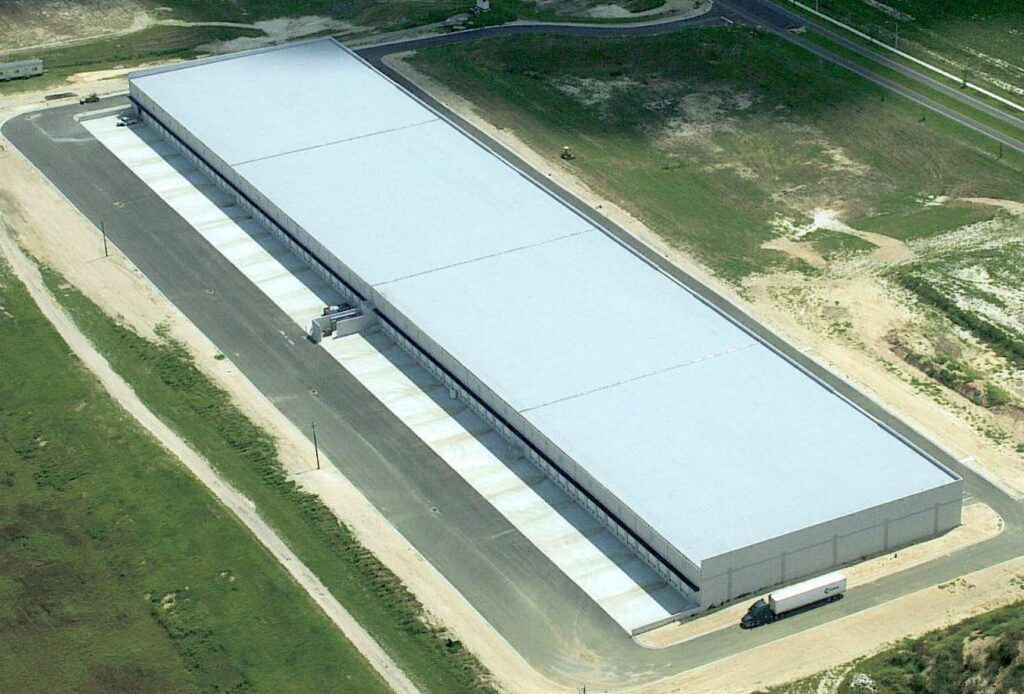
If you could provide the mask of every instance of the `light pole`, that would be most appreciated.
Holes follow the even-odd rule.
[[[320,463],[317,438],[315,420],[312,424],[312,430],[316,462],[316,469],[320,471]]]
[[[101,220],[101,232],[103,240],[104,253],[104,257],[108,257],[108,250],[107,237],[105,231],[105,222]]]

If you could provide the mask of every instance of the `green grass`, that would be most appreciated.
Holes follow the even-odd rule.
[[[849,234],[826,229],[819,229],[805,236],[805,240],[810,241],[815,250],[827,260],[831,260],[843,256],[877,249],[877,246],[859,237]]]
[[[567,143],[578,156],[569,167],[600,194],[624,206],[668,240],[694,254],[725,279],[737,281],[749,274],[788,267],[790,262],[782,253],[761,249],[761,244],[779,234],[772,222],[778,216],[802,223],[816,207],[839,208],[847,220],[920,210],[922,195],[1017,197],[1024,158],[1010,153],[997,161],[986,138],[929,113],[922,121],[923,109],[768,33],[737,27],[729,29],[696,29],[671,36],[623,40],[528,37],[428,49],[412,59],[416,66],[471,100],[491,122],[512,130],[538,151],[554,156]]]
[[[996,209],[990,206],[953,204],[951,205],[937,205],[908,211],[878,215],[850,221],[851,226],[859,230],[876,232],[907,241],[954,230],[964,226],[993,219],[997,214]]]
[[[917,638],[906,639],[874,656],[848,664],[848,671],[839,682],[838,691],[842,694],[858,694],[870,690],[854,686],[854,678],[867,676],[874,684],[872,691],[893,694],[984,692],[1003,693],[1020,691],[1024,680],[1024,601],[1013,604],[969,619],[947,628],[934,631]],[[780,693],[814,693],[823,675],[813,677],[769,690]],[[1020,578],[1015,585],[1021,588]]]
[[[488,691],[486,670],[459,642],[424,624],[422,606],[394,574],[360,544],[353,535],[316,496],[301,491],[287,477],[279,461],[274,441],[233,405],[228,395],[200,372],[182,346],[161,337],[155,340],[145,339],[107,315],[50,269],[44,269],[44,280],[83,331],[150,408],[210,461],[220,473],[256,503],[262,516],[272,524],[299,557],[388,652],[421,690],[437,692]]]
[[[214,690],[311,691],[387,691],[378,676],[248,531],[111,399],[71,353],[8,268],[0,260],[0,348],[3,376],[0,380],[0,681],[5,691],[207,691]]]
[[[40,90],[61,84],[73,73],[134,65],[151,61],[195,57],[194,47],[210,42],[226,40],[243,36],[259,36],[263,33],[255,30],[226,27],[178,27],[158,26],[119,37],[106,39],[64,48],[25,52],[15,52],[5,56],[3,60],[13,60],[31,57],[43,59],[45,74],[39,77],[0,83],[0,95],[29,90]]]

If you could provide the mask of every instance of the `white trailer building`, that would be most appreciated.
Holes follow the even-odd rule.
[[[43,74],[43,64],[41,59],[26,60],[4,63],[0,63],[0,81],[6,81],[40,75]]]
[[[961,478],[892,432],[645,260],[332,40],[326,39],[142,71],[130,76],[131,99],[142,117],[320,273],[378,319],[382,328],[609,527],[669,582],[709,606],[942,533],[960,524]]]

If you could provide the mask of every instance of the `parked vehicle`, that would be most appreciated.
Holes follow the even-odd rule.
[[[847,582],[842,573],[834,572],[774,591],[767,596],[767,600],[761,598],[753,604],[741,620],[741,627],[747,629],[777,621],[798,611],[841,599],[847,588]]]

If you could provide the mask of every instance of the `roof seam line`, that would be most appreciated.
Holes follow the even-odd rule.
[[[375,283],[371,286],[377,287],[421,276],[480,261],[502,256],[508,254],[526,250],[593,232],[595,228],[591,226],[590,228],[549,239],[539,241],[535,243],[508,249],[494,253],[461,261],[419,272]]]
[[[658,370],[642,374],[626,379],[594,388],[589,390],[576,393],[560,398],[519,410],[520,414],[535,410],[598,392],[655,376],[703,362],[719,358],[760,345],[757,341],[707,355],[685,362],[678,363]]]
[[[426,125],[438,121],[440,118],[433,118],[424,121],[359,135],[352,137],[318,144],[247,160],[228,163],[233,167],[238,167],[252,163],[271,159],[320,148],[367,138],[378,135],[391,133]]]

